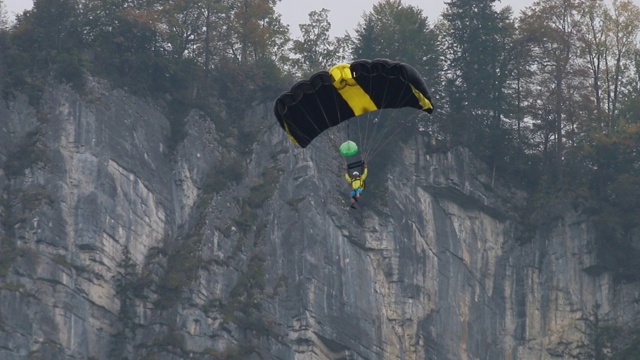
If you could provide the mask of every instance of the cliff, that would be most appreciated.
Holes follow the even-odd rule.
[[[195,110],[184,120],[184,139],[160,110],[163,105],[147,102],[94,78],[82,95],[61,84],[50,84],[36,107],[24,95],[0,102],[0,219],[0,359],[367,359],[539,359],[578,358],[600,351],[602,333],[611,329],[631,340],[640,326],[640,286],[635,283],[616,283],[596,259],[593,228],[587,216],[568,210],[550,225],[535,229],[533,239],[523,242],[517,213],[527,195],[491,176],[487,168],[463,148],[430,155],[420,134],[404,142],[385,167],[372,161],[369,186],[357,211],[348,210],[342,160],[333,154],[327,137],[305,150],[293,147],[272,117],[270,104],[255,106],[240,120],[224,113],[214,122]]]

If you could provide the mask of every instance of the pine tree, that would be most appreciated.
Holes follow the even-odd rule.
[[[433,87],[437,82],[439,67],[438,36],[429,24],[428,19],[419,8],[409,5],[405,5],[399,0],[384,0],[373,6],[372,11],[363,15],[363,22],[357,25],[352,54],[355,59],[362,58],[369,59],[386,58],[407,63],[416,68],[425,78],[430,80],[428,85]]]
[[[511,12],[509,8],[499,12],[494,9],[495,0],[453,0],[448,3],[443,15],[443,22],[440,26],[446,79],[445,92],[449,99],[448,117],[451,119],[448,130],[451,145],[464,144],[495,166],[497,157],[496,151],[504,148],[508,135],[504,128],[503,119],[516,108],[507,91],[507,83],[512,80],[515,67],[515,26],[511,20]]]

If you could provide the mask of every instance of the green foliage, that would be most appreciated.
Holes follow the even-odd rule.
[[[17,292],[21,293],[21,292],[25,291],[26,287],[23,283],[13,282],[14,281],[10,281],[8,282],[0,283],[0,290],[5,290],[13,292]]]
[[[178,349],[185,349],[185,340],[183,335],[178,332],[174,331],[170,331],[162,337],[154,341],[153,345],[161,347],[170,347]]]
[[[589,312],[579,319],[584,323],[584,329],[578,330],[585,335],[586,342],[580,342],[577,348],[579,351],[574,358],[601,360],[640,360],[640,332],[636,329],[630,329],[614,322],[605,314],[601,314],[601,304],[596,303]]]
[[[363,21],[357,28],[352,50],[353,59],[363,58],[367,59],[386,58],[409,63],[423,75],[427,83],[433,90],[439,86],[440,71],[440,55],[438,47],[438,35],[429,25],[427,17],[422,14],[422,10],[412,5],[405,5],[399,0],[384,0],[374,5],[372,11],[364,15]]]
[[[271,99],[274,93],[284,88],[283,71],[276,62],[289,39],[286,29],[272,9],[275,5],[272,1],[260,0],[248,9],[232,2],[222,4],[218,2],[154,2],[111,1],[42,0],[36,1],[33,8],[19,17],[16,26],[9,31],[0,31],[0,66],[0,86],[5,94],[18,90],[29,95],[31,99],[38,99],[50,76],[69,83],[78,91],[83,90],[86,71],[108,79],[115,85],[139,96],[150,96],[164,100],[169,99],[167,115],[172,125],[171,150],[184,139],[184,115],[194,108],[199,108],[212,118],[218,112],[210,107],[213,99],[227,101],[238,109],[245,109],[248,99]]]
[[[78,90],[83,89],[82,58],[80,53],[85,46],[82,34],[79,9],[76,0],[55,0],[53,1],[36,1],[32,10],[26,11],[17,17],[17,24],[11,33],[10,40],[12,46],[9,50],[8,63],[11,73],[16,72],[16,77],[12,79],[15,86],[21,83],[19,76],[29,72],[45,78],[52,74],[59,80],[65,81],[71,84]]]
[[[4,167],[4,171],[9,178],[23,175],[25,170],[36,164],[48,162],[48,157],[46,149],[40,144],[40,135],[39,130],[34,130],[27,133],[25,137],[15,150],[8,154]]]
[[[13,226],[18,223],[22,223],[28,220],[32,213],[41,206],[53,206],[54,202],[50,194],[42,190],[23,190],[14,192],[16,206],[12,208],[10,217],[7,217],[7,221],[9,221],[8,226]]]
[[[64,255],[56,255],[52,258],[53,262],[70,270],[74,270],[78,272],[85,272],[87,271],[86,267],[71,263]]]
[[[621,349],[619,349],[613,353],[611,360],[640,360],[640,331],[636,330],[635,332],[629,335],[630,339],[625,339],[624,344]]]
[[[135,321],[136,317],[135,299],[144,289],[140,289],[137,272],[137,265],[132,257],[128,247],[124,246],[122,250],[122,258],[118,264],[117,272],[112,279],[115,285],[115,290],[120,306],[118,313],[119,326],[119,330],[111,336],[110,358],[123,359],[135,337],[136,325]]]
[[[637,165],[640,161],[636,149],[640,139],[640,126],[634,125],[620,127],[619,131],[606,135],[599,135],[592,138],[590,143],[581,153],[586,164],[590,165],[591,170],[586,173],[590,190],[585,196],[591,199],[591,211],[594,217],[594,223],[597,234],[596,243],[599,249],[598,253],[601,263],[612,271],[616,280],[636,281],[640,279],[640,251],[631,247],[631,231],[637,227],[637,220],[640,215],[640,196],[638,190],[640,186],[640,170]]]
[[[205,354],[213,356],[215,359],[224,360],[244,360],[249,358],[255,352],[255,348],[253,346],[246,344],[241,345],[243,346],[230,346],[222,352],[217,351],[211,348],[206,348],[203,352]]]
[[[35,253],[28,248],[23,248],[19,247],[16,241],[16,237],[15,228],[16,224],[26,221],[32,212],[40,206],[44,204],[51,206],[53,202],[50,196],[46,193],[38,191],[11,191],[11,187],[8,183],[4,191],[10,197],[7,199],[0,197],[0,204],[3,209],[4,216],[0,218],[0,225],[3,228],[5,235],[0,241],[0,278],[8,274],[11,267],[18,258],[25,256],[29,260],[35,261],[36,257]]]
[[[8,21],[9,23],[6,7],[3,0],[0,0],[0,30],[5,30],[8,26]]]
[[[507,84],[513,60],[511,54],[514,44],[515,29],[511,21],[509,12],[499,12],[494,9],[495,0],[454,0],[449,3],[443,14],[443,25],[440,30],[443,50],[447,55],[446,66],[450,68],[443,91],[448,103],[445,109],[447,116],[440,118],[440,128],[444,129],[451,145],[463,144],[492,166],[504,161],[506,155],[503,151],[511,148],[509,132],[504,129],[502,118],[513,103],[509,102]]]
[[[245,165],[243,159],[236,155],[231,155],[225,158],[224,158],[213,168],[207,176],[207,180],[203,188],[204,194],[211,194],[218,193],[227,189],[233,184],[241,181],[245,173]]]
[[[171,100],[166,114],[170,125],[170,136],[168,140],[168,150],[172,154],[188,135],[186,127],[186,118],[193,105],[185,102],[179,98]]]
[[[0,244],[0,277],[4,277],[8,275],[10,269],[13,264],[19,257],[23,255],[24,251],[18,247],[15,241],[5,236],[2,240]]]
[[[63,267],[65,267],[68,269],[73,269],[73,265],[67,259],[64,255],[57,255],[53,257],[53,262]]]
[[[226,322],[233,322],[246,332],[249,332],[259,337],[278,337],[274,330],[275,322],[271,319],[262,314],[262,303],[264,296],[266,281],[265,258],[260,255],[255,255],[250,258],[246,271],[242,273],[238,280],[230,292],[228,301],[225,305],[220,300],[210,306],[221,307],[221,311]]]
[[[256,180],[255,184],[250,188],[249,193],[242,205],[240,214],[236,220],[236,223],[240,229],[247,230],[256,225],[256,222],[258,218],[258,210],[262,208],[265,202],[273,197],[276,191],[283,172],[282,168],[276,165],[274,165],[265,169],[260,178]]]
[[[600,312],[601,304],[596,303],[588,314],[579,319],[584,322],[584,330],[579,330],[585,335],[587,342],[583,343],[579,346],[581,359],[584,357],[599,360],[604,360],[607,358],[606,354],[610,352],[612,347],[612,343],[615,336],[619,331],[619,328],[615,325],[605,316]]]
[[[155,305],[162,309],[167,309],[174,305],[180,298],[185,287],[190,285],[196,278],[199,270],[205,263],[200,252],[201,242],[196,239],[187,239],[181,243],[179,247],[172,253],[168,256],[167,267],[164,276],[158,287],[158,298]]]
[[[280,275],[277,282],[274,287],[271,296],[272,298],[276,298],[282,295],[280,292],[283,291],[285,293],[288,286],[288,280],[287,276],[283,275]]]
[[[263,293],[265,288],[266,275],[265,270],[265,258],[260,255],[254,255],[250,260],[246,270],[239,279],[233,289],[231,290],[230,295],[232,302],[237,304],[238,302],[250,308],[258,310],[260,309],[260,303],[255,301],[259,295]]]
[[[292,60],[293,65],[298,73],[305,77],[317,71],[326,70],[337,62],[339,54],[338,48],[344,47],[343,40],[335,40],[330,38],[330,34],[331,25],[328,19],[329,10],[323,9],[319,11],[313,11],[309,13],[309,23],[299,25],[302,35],[302,39],[294,40],[292,46],[292,53],[295,57]]]
[[[265,59],[248,64],[239,64],[229,61],[223,61],[219,66],[218,70],[213,73],[212,80],[215,84],[214,89],[228,105],[229,109],[233,109],[233,116],[235,120],[243,114],[248,105],[256,104],[268,98],[274,98],[273,90],[282,88],[277,78],[281,76],[278,66],[270,60]]]
[[[79,54],[74,52],[72,53],[66,53],[58,56],[55,72],[58,76],[58,80],[68,83],[76,92],[80,93],[84,90],[85,84],[84,70],[86,67],[84,58]]]
[[[111,335],[110,339],[109,358],[116,359],[124,360],[129,359],[125,356],[124,356],[129,339],[127,333],[123,330],[121,330]]]

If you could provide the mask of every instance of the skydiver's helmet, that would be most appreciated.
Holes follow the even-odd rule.
[[[354,177],[358,177],[360,175],[359,172],[355,171],[352,173],[353,178]]]

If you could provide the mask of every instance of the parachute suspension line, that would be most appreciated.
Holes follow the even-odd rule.
[[[340,117],[339,104],[339,99],[341,99],[341,97],[338,92],[334,92],[333,95],[335,107],[335,113],[339,115]],[[335,148],[339,148],[340,144],[345,141],[338,140],[331,145]],[[350,140],[349,135],[349,121],[346,121],[347,131],[347,137],[346,141]],[[340,127],[339,125],[343,122],[342,118],[338,118],[337,121],[337,128],[341,128]],[[323,114],[325,118],[325,121],[329,124],[328,116],[325,115],[327,114]],[[341,133],[339,130],[337,133],[339,138]]]
[[[322,112],[322,117],[327,125],[327,129],[331,129],[331,122],[329,121],[329,117],[326,113],[322,103],[314,91],[314,97],[318,105]],[[332,152],[338,147],[340,143],[340,139],[336,139],[330,131],[327,134],[328,140],[333,149],[329,150]],[[340,114],[339,113],[336,101],[336,114]],[[341,123],[341,118],[337,119],[338,123]],[[314,127],[320,131],[314,123]],[[336,96],[334,93],[334,98]]]
[[[358,144],[359,150],[362,159],[366,160],[366,148],[367,150],[366,142],[363,138],[360,129],[360,122],[362,118],[369,116],[369,113],[365,113],[359,117],[355,117],[353,121],[356,125],[357,129],[357,134],[352,135],[356,137],[356,143]],[[351,140],[352,136],[350,128],[351,121],[347,121],[347,131],[348,139]]]
[[[316,94],[314,92],[314,97],[317,103],[319,108],[322,112],[323,118],[329,129],[330,123],[322,104]],[[323,131],[312,121],[313,117],[302,107],[300,108],[307,118],[308,122],[312,125],[319,134]],[[299,131],[299,134],[310,141],[314,138],[304,135],[302,131]],[[330,135],[329,137],[329,141],[333,147],[336,147],[335,141],[332,143]],[[295,129],[297,130],[301,130],[293,124],[287,124]]]
[[[372,157],[379,152],[381,147],[382,147],[381,143],[386,141],[384,141],[386,137],[387,142],[391,136],[387,136],[387,129],[394,128],[398,128],[394,126],[390,126],[390,124],[395,124],[395,121],[392,121],[393,116],[397,114],[397,110],[388,112],[388,117],[391,119],[381,119],[382,116],[378,117],[378,120],[374,129],[374,144],[372,147],[373,150]],[[388,76],[390,77],[386,77],[386,83],[384,89],[383,103],[386,104],[389,93],[389,83],[392,77]],[[394,104],[393,107],[397,106],[397,104]],[[381,115],[385,115],[384,113]]]
[[[351,140],[350,137],[350,124],[347,120],[347,141]]]
[[[368,153],[369,158],[372,158],[379,146],[379,142],[384,138],[384,131],[379,129],[383,128],[384,130],[385,126],[389,126],[388,121],[384,121],[384,119],[381,119],[381,115],[384,115],[384,112],[376,112],[376,116],[371,122],[371,119],[367,119],[367,135],[370,127],[371,129],[371,137],[366,135],[368,139],[371,139],[369,149],[370,147],[371,154]],[[384,88],[384,92],[382,102],[382,104],[386,104],[387,95],[388,93],[389,81],[390,81],[389,77],[385,77],[386,81]],[[370,76],[370,86],[372,86],[372,82],[373,76]],[[380,124],[384,122],[386,124]]]
[[[363,161],[366,161],[368,152],[368,148],[367,141],[366,137],[363,137],[360,125],[362,121],[370,116],[370,113],[365,113],[356,118],[352,121],[355,125],[356,130],[354,134],[350,130],[350,138],[352,137],[356,138],[356,141],[359,147],[360,156]]]
[[[378,152],[382,142],[385,140],[387,129],[392,128],[389,123],[396,123],[390,119],[380,119],[381,115],[374,127],[374,144],[372,148],[375,154]],[[386,103],[388,94],[389,84],[391,77],[386,77],[386,83],[384,89],[383,103]],[[398,113],[398,110],[394,110],[387,115],[391,118]],[[386,140],[389,140],[390,136],[386,136]],[[379,125],[384,121],[385,125]],[[395,106],[398,104],[394,104],[394,108]],[[400,127],[394,127],[397,129]]]
[[[400,121],[400,125],[393,131],[387,136],[382,136],[383,142],[376,147],[374,153],[370,156],[374,156],[392,139],[410,122],[417,118],[423,113],[419,112],[413,112],[413,114],[407,117]],[[401,103],[414,94],[409,93],[401,99]],[[385,134],[387,133],[385,130]]]
[[[300,136],[307,140],[311,141],[312,139],[309,137],[303,134],[302,133],[301,129],[295,125],[291,123],[288,123],[287,126],[298,131],[300,134]]]
[[[334,92],[333,94],[336,113],[340,115],[339,107],[339,103],[342,99],[342,96],[338,94],[340,93],[338,92]],[[347,141],[352,140],[350,130],[351,121],[344,121],[346,122],[347,132],[347,137],[345,141]],[[356,138],[355,141],[359,148],[359,152],[362,152],[362,148],[367,148],[362,146],[361,138],[359,135],[357,140]],[[356,116],[353,121],[358,122],[358,116]],[[338,119],[338,122],[341,123],[343,119]],[[362,116],[364,115],[359,115]]]
[[[362,145],[363,153],[361,157],[365,161],[368,159],[367,156],[368,155],[366,143],[366,137],[363,136],[360,125],[362,119],[357,119],[356,117],[357,133],[358,140]],[[370,113],[366,113],[366,115],[362,117],[366,120],[366,119],[370,117]]]
[[[304,135],[304,132],[298,127],[292,123],[287,123],[287,127],[288,126],[294,129],[298,130],[299,135],[310,141],[314,138],[312,138],[306,135]],[[307,118],[307,120],[311,120],[314,118],[302,107],[300,108]],[[321,131],[318,127],[313,121],[309,121],[318,132],[320,133]],[[322,108],[321,105],[320,108]]]
[[[363,144],[362,149],[363,147],[363,158],[365,161],[369,159],[369,153],[371,146],[370,147],[369,136],[370,120],[374,115],[369,111],[363,118],[365,125],[364,136],[362,140]],[[361,119],[358,119],[358,132],[361,137],[360,122]],[[370,75],[369,80],[369,88],[372,88],[372,78]]]
[[[373,153],[369,156],[372,158],[402,130],[404,126],[408,124],[411,121],[417,118],[420,114],[419,112],[415,112],[412,116],[409,116],[400,121],[398,125],[390,134],[388,130],[391,126],[382,126],[378,125],[376,128],[376,137],[372,149]],[[404,94],[405,90],[404,88],[403,91],[400,95],[399,99],[399,103],[404,103],[409,98],[414,95],[411,91]],[[385,86],[384,101],[386,101],[389,79],[387,79],[387,85]],[[394,111],[390,117],[391,117],[400,113],[399,111]],[[393,107],[398,106],[395,103]],[[397,123],[394,120],[393,123]]]
[[[351,123],[347,122],[347,140],[350,140],[350,124]]]
[[[399,126],[388,136],[386,138],[374,152],[371,156],[372,157],[376,155],[380,150],[384,148],[385,145],[389,143],[389,141],[397,135],[399,131],[403,129],[403,127],[407,125],[410,121],[415,119],[421,114],[417,113],[413,113],[415,114],[410,116],[405,119],[405,120],[401,122]]]

